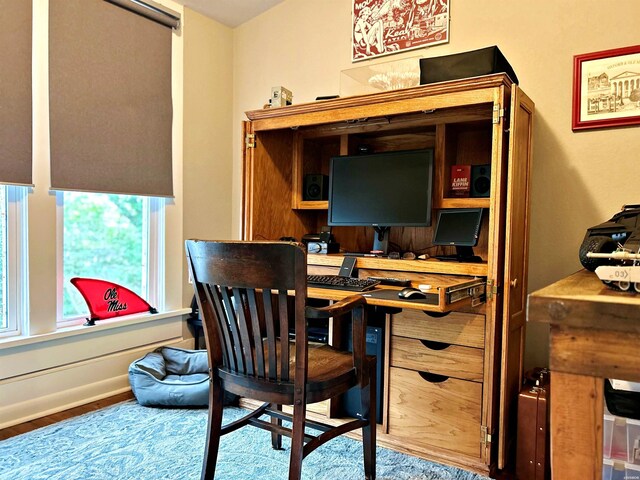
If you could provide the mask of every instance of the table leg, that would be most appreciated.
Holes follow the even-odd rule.
[[[602,472],[603,412],[603,378],[551,371],[551,456],[552,478],[556,480],[578,479],[583,480],[601,480]]]

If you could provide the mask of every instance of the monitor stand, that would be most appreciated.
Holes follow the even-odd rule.
[[[372,253],[375,253],[379,255],[388,255],[388,247],[389,239],[390,227],[384,227],[376,226],[372,228],[374,228],[375,232]]]
[[[468,246],[455,246],[456,250],[456,254],[454,255],[436,256],[435,258],[440,260],[447,261],[469,262],[472,263],[482,262],[481,257],[474,255],[472,247]]]

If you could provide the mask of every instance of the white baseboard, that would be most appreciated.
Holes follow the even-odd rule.
[[[189,349],[193,347],[193,339],[177,341],[157,343],[80,362],[64,365],[34,374],[11,378],[0,382],[0,397],[3,401],[0,405],[0,429],[5,428],[81,405],[89,403],[130,390],[127,370],[131,362],[158,347],[166,345]]]

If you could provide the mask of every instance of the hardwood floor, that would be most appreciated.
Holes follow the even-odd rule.
[[[61,412],[50,415],[0,430],[0,441],[5,439],[49,425],[77,416],[93,411],[101,409],[114,404],[134,398],[133,393],[129,391],[88,404],[69,409]]]

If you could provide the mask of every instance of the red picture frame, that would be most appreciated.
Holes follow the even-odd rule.
[[[640,45],[608,50],[574,56],[573,102],[572,113],[572,131],[578,131],[588,129],[627,126],[640,124]]]

